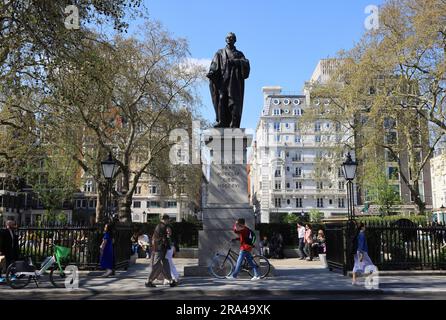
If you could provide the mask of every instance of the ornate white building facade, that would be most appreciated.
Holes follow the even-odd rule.
[[[323,213],[326,218],[334,216],[347,215],[347,193],[346,184],[340,165],[345,158],[345,154],[350,151],[354,158],[354,152],[345,148],[346,142],[353,145],[351,132],[343,126],[324,120],[323,116],[311,122],[304,120],[304,114],[312,108],[318,108],[331,102],[327,99],[311,99],[309,93],[305,95],[294,95],[282,94],[281,87],[263,87],[264,105],[256,130],[256,138],[252,145],[250,173],[250,191],[252,203],[256,205],[262,224],[277,221],[285,214],[306,215],[313,209]],[[356,196],[354,201],[356,205]]]

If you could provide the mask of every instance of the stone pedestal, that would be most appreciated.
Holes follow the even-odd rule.
[[[211,129],[205,133],[206,146],[210,150],[210,163],[204,164],[207,181],[203,198],[203,230],[199,234],[199,265],[185,268],[185,276],[209,276],[207,267],[216,252],[226,252],[230,245],[230,240],[237,237],[232,229],[236,220],[243,217],[250,228],[254,229],[255,223],[253,207],[249,205],[248,192],[247,159],[246,150],[253,137],[246,134],[244,129]],[[235,242],[233,249],[238,250],[239,244]]]

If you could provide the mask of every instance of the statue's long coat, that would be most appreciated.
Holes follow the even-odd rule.
[[[244,89],[244,80],[249,77],[250,69],[250,64],[241,51],[238,51],[235,47],[231,50],[228,46],[217,51],[212,61],[210,70],[207,76],[210,80],[210,87],[211,95],[216,114],[217,126],[224,127],[239,128],[243,109]],[[238,62],[234,65],[229,63],[230,59],[236,59]]]

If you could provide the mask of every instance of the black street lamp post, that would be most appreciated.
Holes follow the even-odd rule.
[[[354,219],[354,206],[353,185],[353,181],[355,177],[356,173],[357,166],[357,162],[352,160],[352,158],[350,154],[350,152],[348,152],[346,160],[342,165],[344,176],[347,182],[347,191],[348,213],[348,219],[350,220]]]
[[[438,213],[437,217],[437,221],[439,224],[443,224],[444,225],[446,221],[445,218],[445,209],[446,209],[444,205],[442,204],[441,208],[440,206],[441,211]]]
[[[101,162],[102,171],[103,175],[107,182],[107,190],[106,211],[107,219],[110,221],[112,218],[111,206],[112,184],[113,179],[118,167],[116,163],[117,162],[113,160],[111,152],[110,152],[108,156],[108,159]]]

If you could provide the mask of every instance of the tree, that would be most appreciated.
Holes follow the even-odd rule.
[[[310,217],[310,222],[315,223],[319,223],[324,218],[324,214],[318,210],[316,209],[311,209],[309,213]]]
[[[52,71],[77,63],[78,56],[89,50],[83,44],[95,40],[88,26],[92,23],[103,26],[111,22],[118,32],[126,31],[127,25],[125,19],[128,14],[134,14],[136,8],[140,6],[140,0],[79,0],[74,3],[79,15],[79,30],[73,30],[66,27],[64,10],[68,5],[73,5],[73,1],[62,0],[42,1],[9,0],[0,4],[0,152],[0,169],[8,174],[8,183],[14,191],[24,184],[19,182],[26,175],[39,174],[28,171],[41,159],[50,156],[53,161],[60,158],[41,152],[52,151],[51,148],[44,150],[40,147],[41,133],[48,136],[41,118],[46,112],[43,100],[52,94],[50,82],[48,78]],[[45,188],[40,191],[41,196]],[[59,168],[62,164],[53,167]]]
[[[401,203],[399,194],[384,173],[383,167],[376,163],[369,163],[365,166],[367,170],[364,181],[364,186],[366,190],[367,196],[367,202],[370,202],[379,206],[379,211],[383,214],[389,215],[393,207]]]
[[[314,93],[323,97],[329,97],[331,103],[325,112],[331,120],[345,125],[344,130],[352,129],[354,133],[355,149],[355,156],[359,160],[358,175],[358,182],[364,191],[365,162],[378,162],[384,158],[391,158],[398,170],[400,178],[410,191],[411,196],[421,213],[425,210],[425,203],[422,199],[419,182],[437,143],[444,133],[437,130],[430,131],[427,122],[417,111],[401,108],[401,103],[408,100],[400,100],[399,92],[412,92],[418,87],[418,82],[400,74],[387,65],[388,61],[378,48],[378,38],[374,38],[374,34],[366,34],[362,40],[349,52],[343,52],[339,55],[337,69],[328,83],[314,86]],[[403,165],[407,158],[408,166]]]
[[[169,141],[170,132],[174,129],[191,127],[191,111],[183,106],[193,106],[194,100],[192,89],[196,81],[202,77],[203,70],[197,66],[185,68],[183,64],[188,54],[187,43],[182,39],[174,39],[160,24],[148,22],[146,26],[146,34],[143,41],[118,37],[114,39],[113,50],[96,42],[91,44],[88,52],[81,55],[77,60],[82,63],[61,69],[53,70],[52,79],[55,89],[47,110],[48,118],[57,132],[67,131],[66,126],[78,132],[69,137],[77,137],[69,142],[79,147],[73,156],[85,172],[91,173],[99,185],[103,185],[99,168],[101,157],[110,152],[120,168],[115,177],[119,176],[119,216],[121,221],[131,221],[131,208],[132,198],[138,183],[143,175],[169,176],[168,151],[173,144]],[[95,167],[88,163],[88,158]],[[87,145],[82,141],[89,140]]]

